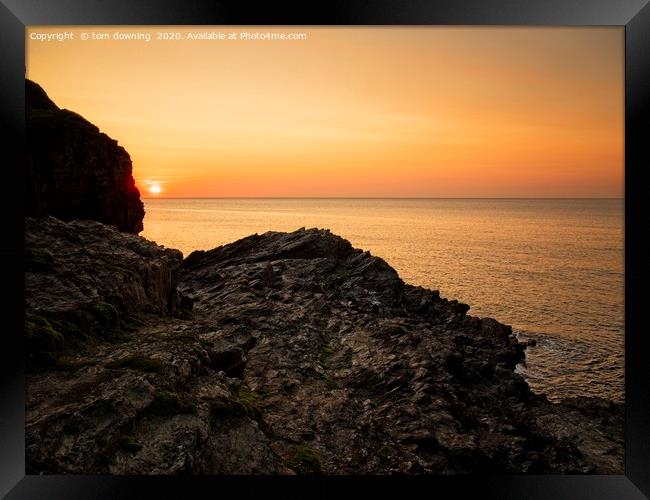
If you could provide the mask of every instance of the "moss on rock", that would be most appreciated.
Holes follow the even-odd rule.
[[[254,391],[242,386],[239,391],[236,402],[243,408],[246,414],[251,415],[255,412],[254,404],[260,397],[260,395]]]
[[[322,474],[320,459],[317,453],[307,445],[301,445],[296,448],[294,455],[287,465],[298,474],[303,475],[318,475]]]
[[[119,314],[116,308],[111,304],[101,300],[96,302],[91,303],[89,307],[89,311],[97,322],[104,327],[119,327]]]

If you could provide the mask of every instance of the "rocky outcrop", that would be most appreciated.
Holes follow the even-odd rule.
[[[27,473],[204,474],[260,473],[264,474],[489,473],[622,473],[623,441],[622,407],[591,398],[558,405],[532,393],[514,369],[525,353],[509,327],[494,320],[469,316],[467,305],[441,298],[437,292],[404,284],[395,271],[381,259],[354,248],[348,242],[324,230],[301,230],[291,233],[264,233],[206,252],[194,252],[181,265],[178,290],[195,303],[191,318],[149,316],[129,337],[117,343],[99,342],[82,348],[67,347],[54,368],[29,374],[26,416]],[[90,223],[74,223],[74,238],[56,238],[55,262],[72,253],[69,263],[83,256],[84,241],[111,237],[113,252],[145,246],[160,260],[164,251],[133,236],[117,241],[112,231]],[[72,296],[95,271],[91,253],[66,285],[66,296]],[[34,238],[45,238],[63,224],[50,219],[42,222]],[[45,289],[32,302],[33,306],[53,300]],[[50,269],[51,281],[62,275],[58,264]]]
[[[99,131],[97,127],[76,113],[56,106],[38,84],[26,79],[25,85],[26,99],[26,215],[52,215],[62,219],[91,219],[115,226],[122,231],[137,233],[143,230],[144,208],[132,175],[132,164],[128,153],[114,140]]]
[[[163,248],[138,236],[119,232],[115,228],[93,221],[78,221],[64,222],[49,216],[42,218],[26,218],[25,249],[25,295],[28,366],[54,363],[67,344],[74,345],[86,340],[99,338],[116,340],[125,337],[149,317],[166,317],[181,313],[181,298],[177,289],[182,255],[179,251]]]

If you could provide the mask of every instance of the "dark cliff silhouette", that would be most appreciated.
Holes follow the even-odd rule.
[[[26,214],[33,216],[51,215],[63,219],[90,219],[115,226],[121,231],[138,234],[143,228],[144,208],[132,174],[132,164],[129,154],[114,140],[100,131],[96,126],[74,112],[59,108],[39,85],[26,79]]]

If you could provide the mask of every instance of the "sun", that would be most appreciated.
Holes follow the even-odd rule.
[[[148,189],[151,194],[157,194],[161,193],[162,189],[160,185],[155,183],[154,183],[150,185],[149,185]]]

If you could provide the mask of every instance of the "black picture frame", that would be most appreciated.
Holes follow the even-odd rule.
[[[295,5],[275,2],[159,0],[0,0],[0,98],[2,133],[7,142],[3,152],[3,245],[0,249],[5,265],[5,291],[3,295],[2,390],[0,425],[0,495],[9,499],[166,498],[229,494],[293,497],[299,494],[329,498],[335,494],[349,492],[353,486],[362,486],[365,493],[410,494],[424,487],[425,494],[439,497],[472,495],[480,498],[641,499],[650,496],[650,364],[643,346],[643,293],[639,293],[646,274],[647,245],[642,242],[644,191],[642,172],[650,166],[648,139],[650,91],[650,7],[647,0],[410,0],[406,1],[318,0]],[[534,25],[593,26],[613,25],[625,27],[625,321],[626,325],[625,352],[626,463],[624,476],[522,475],[501,476],[399,477],[327,477],[323,478],[50,476],[25,476],[24,379],[22,325],[24,272],[22,267],[24,238],[21,189],[23,185],[24,127],[25,26],[32,25],[77,25],[168,25],[172,24],[235,25]]]

